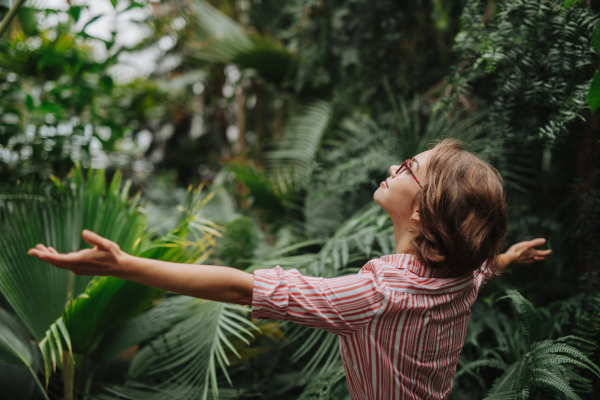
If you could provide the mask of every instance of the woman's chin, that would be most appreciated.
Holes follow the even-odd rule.
[[[381,201],[383,198],[383,189],[380,187],[374,192],[373,197],[374,201],[381,206],[382,206]]]

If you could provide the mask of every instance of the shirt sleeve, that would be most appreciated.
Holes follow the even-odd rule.
[[[271,269],[259,269],[254,271],[254,284],[252,296],[252,317],[262,319],[288,320],[298,324],[329,331],[341,335],[349,335],[367,325],[382,305],[386,293],[385,283],[381,281],[372,273],[362,271],[358,274],[327,279],[320,277],[303,276],[296,269],[284,270],[279,266]]]
[[[478,292],[489,282],[492,277],[492,272],[488,265],[486,260],[481,266],[481,267],[474,271],[474,279],[476,287]]]

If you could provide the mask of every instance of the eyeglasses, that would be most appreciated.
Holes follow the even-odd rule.
[[[409,163],[411,163],[411,159],[407,159],[406,161],[402,163],[402,164],[396,172],[396,176],[397,175],[403,172],[406,170],[411,174],[421,189],[422,189],[422,186],[413,172],[410,166],[409,167]]]

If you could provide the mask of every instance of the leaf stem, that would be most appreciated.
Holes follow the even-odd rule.
[[[0,26],[0,36],[1,38],[11,21],[13,19],[17,12],[21,7],[25,0],[17,0],[17,1],[9,10],[2,22]]]
[[[41,383],[37,377],[36,373],[34,372],[30,366],[31,365],[26,365],[30,372],[40,389],[46,400],[50,400],[46,391]]]

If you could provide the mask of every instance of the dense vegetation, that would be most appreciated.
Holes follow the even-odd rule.
[[[108,41],[91,37],[85,30],[92,25],[87,6],[74,5],[58,10],[21,7],[0,42],[0,393],[8,399],[251,399],[349,399],[335,335],[280,322],[250,320],[249,308],[213,303],[161,291],[117,279],[80,277],[33,260],[25,251],[40,241],[63,252],[87,247],[79,236],[84,227],[117,242],[128,253],[164,260],[228,265],[248,271],[278,265],[327,278],[356,272],[370,258],[394,252],[390,219],[372,202],[372,194],[391,165],[427,149],[435,139],[452,136],[467,142],[470,149],[499,169],[507,184],[510,222],[505,244],[545,236],[554,254],[541,264],[510,272],[487,285],[474,306],[466,340],[457,369],[451,399],[594,399],[600,396],[600,277],[600,129],[597,108],[600,100],[600,8],[596,2],[544,0],[365,1],[171,0],[160,2],[113,0],[117,16],[143,10],[144,40],[125,48],[114,31]],[[121,59],[147,51],[159,54],[153,73],[127,82],[119,81]]]

